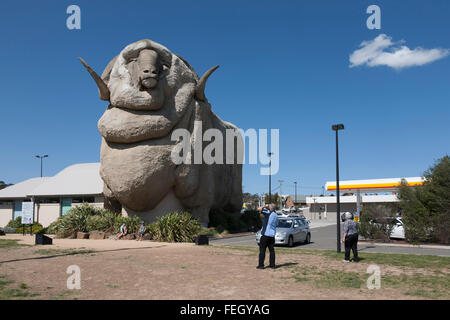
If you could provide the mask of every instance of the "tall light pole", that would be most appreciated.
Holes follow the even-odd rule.
[[[269,205],[271,202],[271,157],[273,154],[273,152],[269,152],[268,155],[270,159],[269,164]]]
[[[337,223],[337,252],[340,253],[341,251],[340,230],[340,203],[339,182],[339,168],[338,147],[338,131],[344,129],[344,125],[342,124],[334,124],[336,125],[332,125],[332,130],[335,131],[336,135],[336,194],[337,206],[336,204],[337,209],[336,213]]]
[[[285,181],[283,180],[278,180],[278,181],[280,184],[280,208],[283,208],[282,199],[282,183]]]
[[[294,181],[295,189],[295,201],[294,208],[296,206],[297,202],[297,181]]]
[[[43,177],[43,158],[47,158],[49,156],[47,155],[37,155],[34,157],[39,158],[40,158],[41,169],[40,170],[40,177]]]

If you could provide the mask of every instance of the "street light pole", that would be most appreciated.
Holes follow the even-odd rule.
[[[269,164],[269,205],[271,202],[271,157],[273,154],[273,152],[269,152],[268,155],[270,159]]]
[[[47,155],[37,155],[34,157],[39,158],[40,158],[40,165],[41,163],[40,172],[40,177],[43,177],[43,158],[45,158],[49,156]]]
[[[278,181],[280,184],[280,208],[283,208],[283,204],[282,201],[283,203],[282,196],[282,182],[283,184],[284,180],[278,180]]]
[[[337,252],[340,253],[341,251],[341,243],[340,239],[341,235],[340,228],[340,202],[339,181],[339,168],[338,147],[338,131],[344,129],[344,125],[342,124],[335,124],[337,125],[332,125],[332,131],[333,129],[336,133],[336,197],[337,203],[336,207],[337,209],[336,213],[337,225]]]
[[[297,181],[294,181],[295,189],[295,206],[297,203]]]

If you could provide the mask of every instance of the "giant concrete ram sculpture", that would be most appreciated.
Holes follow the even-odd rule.
[[[188,210],[203,223],[207,223],[210,209],[220,209],[230,212],[239,211],[242,206],[242,166],[238,160],[238,151],[234,156],[234,164],[175,163],[171,155],[180,139],[173,141],[172,134],[176,129],[185,129],[197,137],[210,128],[218,129],[225,136],[225,131],[232,129],[238,132],[235,126],[222,120],[213,112],[204,92],[207,79],[217,67],[211,68],[200,78],[186,61],[163,46],[147,39],[127,45],[106,67],[101,77],[87,65],[84,60],[79,58],[97,84],[101,99],[110,103],[105,112],[98,122],[98,128],[102,137],[100,174],[104,182],[105,207],[137,216],[153,222],[157,217],[174,210]]]

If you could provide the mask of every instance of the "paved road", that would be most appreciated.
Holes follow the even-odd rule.
[[[312,242],[306,245],[302,244],[298,244],[292,248],[292,250],[311,249],[336,250],[336,228],[335,224],[325,223],[320,224],[318,221],[317,223],[311,222],[311,228]],[[450,258],[450,249],[421,248],[417,247],[404,247],[384,246],[360,243],[358,245],[358,251],[365,252],[396,253],[430,255],[446,256]],[[246,235],[221,239],[210,240],[210,245],[248,246],[256,247],[255,234]],[[344,250],[343,244],[341,249]]]

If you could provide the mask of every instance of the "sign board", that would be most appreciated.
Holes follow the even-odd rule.
[[[359,222],[359,216],[355,215],[354,217],[354,221],[357,222]]]
[[[32,202],[22,202],[22,224],[32,224],[33,222],[33,218],[34,212],[33,207],[34,209],[34,203]]]

